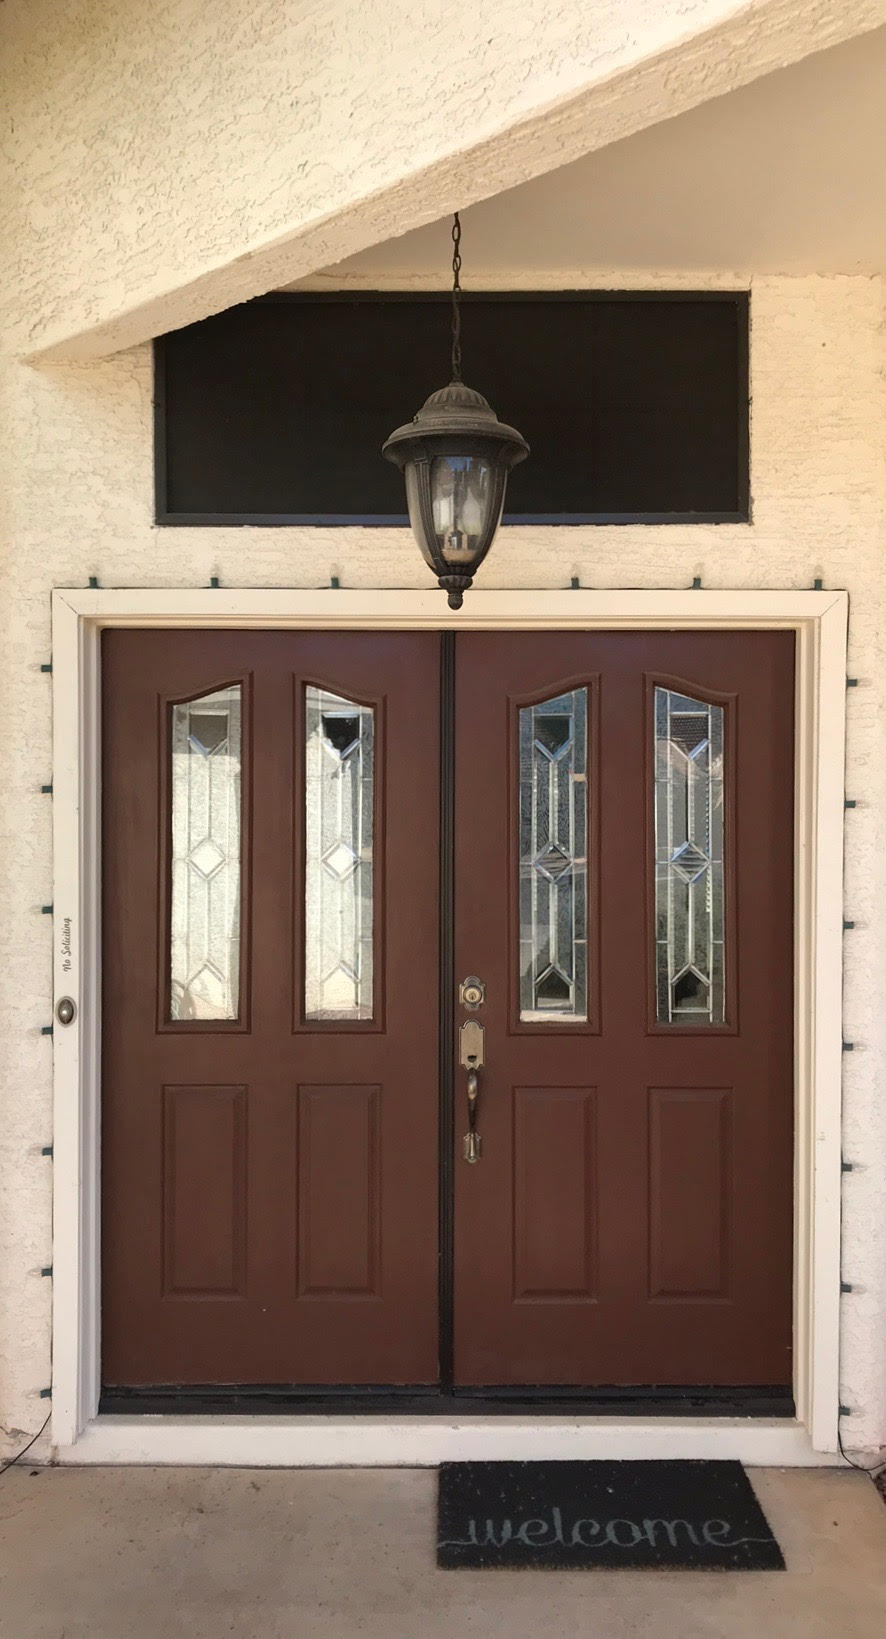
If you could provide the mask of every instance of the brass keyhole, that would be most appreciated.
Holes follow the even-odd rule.
[[[486,999],[486,991],[484,983],[478,978],[471,976],[462,981],[459,991],[460,1004],[467,1009],[473,1011],[483,1005]]]

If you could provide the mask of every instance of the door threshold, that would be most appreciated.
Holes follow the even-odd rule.
[[[54,1461],[65,1466],[129,1465],[268,1468],[433,1467],[448,1461],[483,1460],[737,1460],[749,1466],[845,1466],[838,1453],[814,1447],[807,1428],[794,1419],[714,1416],[595,1416],[576,1406],[569,1415],[551,1415],[546,1407],[536,1406],[532,1415],[470,1416],[460,1408],[443,1416],[359,1416],[329,1405],[322,1416],[272,1415],[101,1415],[88,1422],[72,1441],[54,1446]]]
[[[339,1387],[259,1385],[167,1385],[143,1388],[110,1388],[103,1390],[98,1410],[101,1416],[324,1416],[354,1415],[447,1417],[477,1417],[530,1415],[638,1418],[794,1418],[795,1406],[792,1390],[779,1386],[733,1386],[563,1387],[487,1387],[444,1392],[434,1387]]]

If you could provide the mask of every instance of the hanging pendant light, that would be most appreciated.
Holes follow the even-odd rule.
[[[404,472],[409,520],[422,554],[448,596],[450,608],[461,608],[464,592],[471,587],[474,574],[492,545],[503,511],[508,471],[527,456],[530,448],[517,430],[500,422],[485,398],[461,380],[460,248],[461,230],[458,212],[453,220],[452,377],[449,385],[432,394],[412,421],[396,429],[383,445],[383,455]]]

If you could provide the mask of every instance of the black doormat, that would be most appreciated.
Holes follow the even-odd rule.
[[[448,1568],[784,1570],[784,1560],[741,1463],[727,1461],[554,1461],[550,1462],[471,1462],[442,1464],[439,1471],[438,1512],[438,1565]]]

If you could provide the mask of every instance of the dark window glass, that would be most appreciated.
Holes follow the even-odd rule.
[[[517,426],[531,444],[531,456],[510,475],[506,520],[743,519],[748,510],[747,296],[717,293],[711,296],[473,296],[465,301],[463,332],[466,380],[486,395],[501,418]],[[275,296],[241,306],[162,338],[157,344],[157,510],[160,521],[406,521],[402,477],[380,455],[382,442],[448,379],[448,297],[341,297]]]

